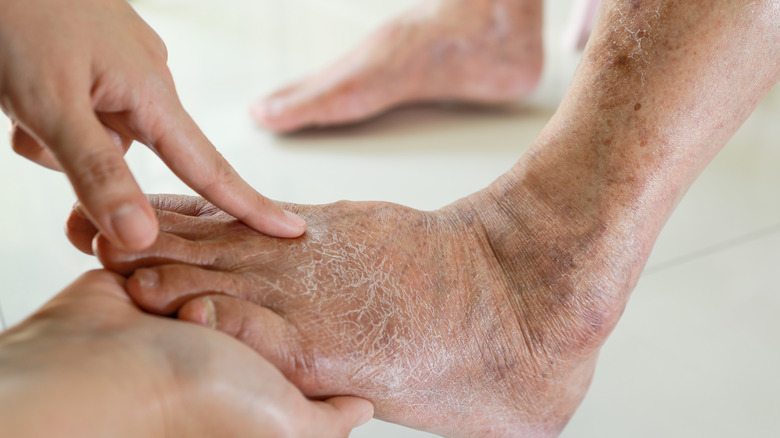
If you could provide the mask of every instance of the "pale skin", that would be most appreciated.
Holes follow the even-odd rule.
[[[288,86],[257,102],[251,112],[258,122],[276,132],[289,132],[305,128],[353,123],[378,115],[396,106],[418,102],[445,101],[462,101],[489,104],[509,103],[526,96],[534,89],[540,77],[543,61],[542,34],[542,0],[424,0],[416,7],[391,21],[368,37],[361,45],[326,69]]]
[[[616,324],[662,227],[687,189],[780,77],[780,1],[716,0],[702,3],[667,0],[607,0],[604,4],[570,91],[541,135],[514,168],[486,189],[435,212],[424,212],[385,203],[340,203],[323,206],[286,206],[309,220],[310,230],[300,239],[281,241],[256,233],[199,198],[151,197],[163,231],[149,251],[127,253],[97,234],[93,247],[105,267],[128,276],[129,294],[146,310],[211,326],[232,335],[259,351],[308,395],[353,394],[373,401],[378,417],[451,437],[554,436],[564,427],[586,393],[600,348]],[[78,247],[89,252],[96,231],[77,209],[69,223],[69,236]]]
[[[257,230],[278,237],[298,237],[305,231],[305,221],[288,213],[250,187],[222,157],[181,106],[167,64],[167,50],[161,39],[133,10],[125,0],[1,0],[0,5],[0,107],[12,120],[11,135],[14,151],[43,166],[64,172],[69,178],[85,212],[107,238],[120,247],[131,250],[144,249],[154,242],[158,231],[155,214],[123,160],[123,155],[134,140],[145,144],[155,152],[177,176],[197,192]]]
[[[353,397],[338,397],[320,401],[309,401],[270,364],[244,345],[224,335],[195,325],[144,314],[125,293],[125,279],[106,271],[94,271],[84,275],[28,319],[0,336],[0,428],[5,436],[23,438],[61,437],[66,438],[168,438],[172,437],[345,438],[352,428],[369,420],[373,409],[369,402]]]

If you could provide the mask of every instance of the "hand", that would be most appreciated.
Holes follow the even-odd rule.
[[[37,163],[66,173],[89,217],[113,243],[127,249],[142,249],[154,243],[158,230],[155,217],[122,157],[134,139],[146,144],[187,184],[203,196],[257,230],[278,237],[297,237],[303,233],[305,224],[301,219],[283,211],[271,201],[254,191],[221,156],[181,106],[168,68],[166,47],[159,37],[124,0],[6,0],[0,4],[0,106],[12,121],[12,143],[17,153]]]
[[[351,397],[339,397],[321,401],[309,401],[273,367],[250,349],[225,335],[190,324],[147,315],[136,308],[125,294],[122,278],[101,270],[84,275],[25,322],[0,336],[0,428],[4,435],[23,438],[48,436],[88,438],[93,437],[260,437],[345,437],[354,426],[369,419],[373,409],[368,401]]]

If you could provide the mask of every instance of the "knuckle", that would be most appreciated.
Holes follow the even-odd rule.
[[[169,103],[172,99],[172,85],[166,84],[159,74],[150,71],[143,82],[149,86],[143,89],[137,96],[133,105],[131,116],[132,123],[135,127],[135,134],[137,138],[157,152],[164,154],[165,152],[162,148],[161,140],[170,135],[174,135],[173,128],[169,122]],[[171,75],[166,69],[166,75]]]
[[[232,168],[219,153],[218,159],[214,161],[214,166],[210,175],[204,182],[203,186],[203,190],[210,192],[220,190],[234,181],[234,172]]]
[[[116,149],[110,148],[90,152],[83,154],[75,161],[74,176],[79,179],[80,184],[89,187],[102,187],[118,179],[126,171],[126,165]]]
[[[156,38],[156,53],[158,54],[159,58],[163,60],[163,62],[167,63],[169,55],[169,52],[167,46],[164,42],[159,36],[155,34]]]
[[[159,62],[155,63],[150,74],[151,76],[148,80],[148,82],[156,85],[152,88],[157,92],[163,94],[175,94],[174,89],[174,81],[166,60],[162,60]]]
[[[158,55],[163,60],[167,61],[168,55],[168,50],[166,45],[158,33],[144,21],[139,21],[138,23],[141,27],[142,33],[149,37],[144,41],[154,54]]]

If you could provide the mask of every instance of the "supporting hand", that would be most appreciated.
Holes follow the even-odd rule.
[[[367,401],[351,397],[337,397],[322,401],[309,401],[271,365],[247,347],[225,335],[190,324],[147,315],[138,310],[125,293],[123,278],[104,271],[96,271],[84,275],[25,322],[0,336],[0,428],[5,436],[28,438],[51,436],[67,438],[116,437],[260,437],[346,437],[352,428],[370,418],[373,408]]]

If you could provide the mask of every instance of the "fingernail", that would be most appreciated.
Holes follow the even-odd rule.
[[[353,428],[355,428],[363,425],[367,423],[372,419],[374,415],[374,410],[372,405],[371,409],[366,412],[355,424]]]
[[[287,219],[289,223],[293,225],[299,229],[305,229],[307,224],[305,220],[299,216],[289,211],[283,210],[284,214]]]
[[[137,270],[134,274],[138,281],[140,286],[145,289],[154,289],[158,288],[159,284],[159,276],[155,269],[143,269]]]
[[[156,235],[156,224],[151,220],[140,206],[136,204],[125,204],[114,212],[111,218],[111,225],[116,237],[125,249],[139,250],[144,249],[151,245]]]
[[[216,309],[214,304],[212,300],[208,298],[203,298],[204,311],[205,315],[205,326],[212,329],[217,329],[217,322]]]

